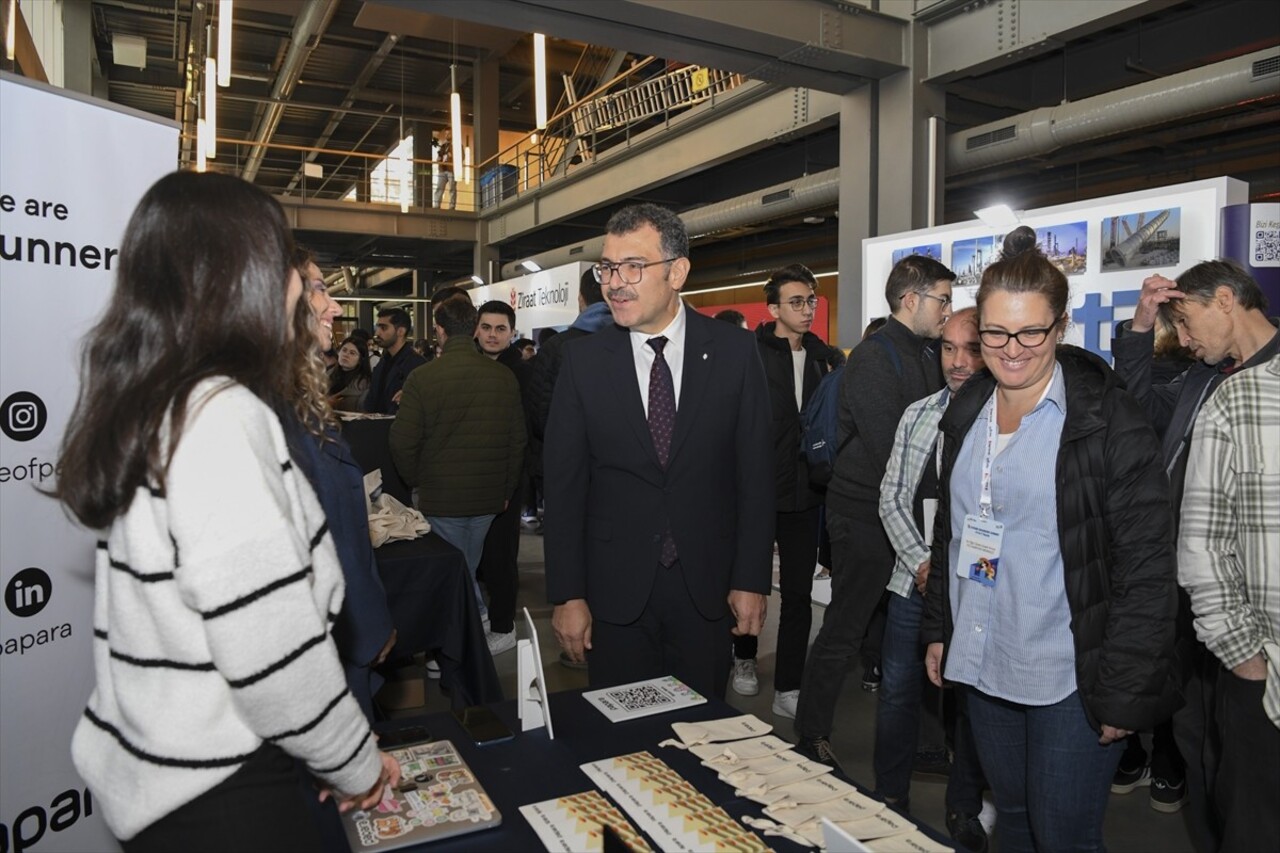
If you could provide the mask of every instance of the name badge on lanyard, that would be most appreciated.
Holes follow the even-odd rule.
[[[996,395],[993,394],[984,451],[979,506],[980,514],[966,514],[961,536],[957,573],[958,577],[976,582],[993,589],[997,582],[1004,529],[1004,524],[992,516],[991,474],[998,429],[996,411]]]

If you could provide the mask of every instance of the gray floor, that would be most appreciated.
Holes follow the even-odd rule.
[[[1167,851],[1181,853],[1192,849],[1183,814],[1166,815],[1151,809],[1146,789],[1139,789],[1127,796],[1112,795],[1105,825],[1105,844],[1112,853]],[[536,625],[550,691],[568,690],[586,687],[586,674],[557,664],[559,649],[551,629],[551,607],[545,601],[542,537],[526,533],[521,540],[519,606],[528,608]],[[861,669],[855,665],[848,678],[836,712],[837,728],[832,737],[833,746],[847,773],[869,788],[874,782],[871,765],[875,723],[875,695],[859,688]],[[790,721],[772,715],[772,648],[776,642],[778,599],[776,592],[769,602],[769,616],[760,643],[759,661],[761,692],[755,697],[742,697],[730,690],[727,700],[733,706],[773,724],[781,737],[794,739]],[[395,683],[379,699],[390,699],[400,706],[392,715],[407,716],[449,709],[448,699],[439,692],[438,682],[421,680],[418,669],[404,682]],[[919,777],[912,782],[912,817],[944,831],[944,782]],[[496,665],[507,697],[514,696],[516,679],[514,650],[497,656]],[[814,634],[820,626],[823,610],[815,606]]]

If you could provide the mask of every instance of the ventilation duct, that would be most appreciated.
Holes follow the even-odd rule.
[[[839,168],[826,171],[691,210],[681,215],[691,238],[730,228],[751,225],[837,203],[839,191]],[[604,239],[602,235],[590,240],[535,255],[530,258],[544,269],[576,261],[594,261],[601,253]],[[526,259],[522,258],[503,265],[501,272],[504,279],[526,274],[520,263]]]
[[[266,153],[266,145],[273,136],[283,114],[284,104],[290,97],[309,56],[337,10],[338,0],[305,3],[295,23],[286,54],[276,75],[269,102],[259,120],[253,138],[257,144],[250,148],[242,174],[244,180],[253,182]]]
[[[1229,106],[1280,94],[1280,53],[1273,48],[1171,75],[1072,103],[1039,109],[950,135],[947,145],[947,174],[955,175],[1044,154],[1062,147],[1170,121]]]

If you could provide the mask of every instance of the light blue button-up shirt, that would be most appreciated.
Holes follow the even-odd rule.
[[[996,585],[992,588],[955,575],[966,514],[980,515],[979,500],[987,432],[994,404],[990,399],[963,442],[950,481],[952,539],[949,552],[950,596],[954,626],[945,675],[948,680],[973,686],[992,696],[1027,705],[1042,706],[1057,703],[1076,690],[1075,656],[1058,529],[1056,493],[1056,465],[1065,417],[1065,386],[1061,366],[1056,367],[1045,397],[1023,418],[1019,428],[991,463],[992,516],[1005,525]]]

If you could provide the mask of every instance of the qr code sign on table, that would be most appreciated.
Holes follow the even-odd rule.
[[[611,700],[615,702],[626,711],[636,711],[674,703],[672,697],[663,691],[651,685],[643,684],[632,687],[609,690],[606,695]]]

